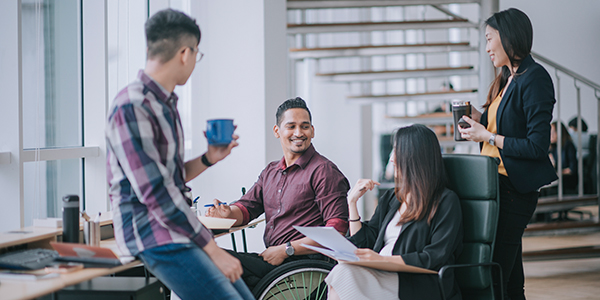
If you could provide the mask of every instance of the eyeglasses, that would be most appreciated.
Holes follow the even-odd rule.
[[[194,49],[195,48],[190,47],[191,50],[196,52],[196,62],[198,62],[203,58],[204,54],[201,52],[200,52],[198,48]]]

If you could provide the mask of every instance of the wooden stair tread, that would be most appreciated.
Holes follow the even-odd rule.
[[[393,118],[408,119],[426,119],[447,118],[452,118],[452,113],[441,112],[437,112],[435,113],[423,114],[416,116],[400,116],[402,117],[396,116],[392,116],[386,115],[386,118],[390,118],[395,119]]]
[[[414,69],[395,70],[373,71],[352,72],[330,73],[317,73],[316,76],[326,76],[345,75],[349,75],[372,74],[378,74],[401,73],[419,72],[428,71],[440,71],[463,70],[469,70],[475,68],[472,66],[462,66],[460,67],[442,67],[436,68]]]
[[[594,227],[600,228],[600,223],[594,221],[588,220],[583,221],[559,221],[547,223],[537,223],[529,224],[525,231],[528,232],[550,230],[570,229],[589,228],[596,228]]]
[[[576,195],[563,195],[563,199],[559,200],[557,195],[552,195],[554,196],[547,196],[539,197],[538,202],[538,206],[541,205],[549,205],[558,203],[575,202],[587,202],[591,200],[598,200],[598,196],[596,195],[584,195],[580,196]]]
[[[470,46],[469,42],[463,42],[459,43],[435,43],[413,44],[405,44],[383,45],[376,45],[354,46],[337,47],[315,48],[290,48],[289,51],[292,52],[317,51],[340,50],[348,50],[371,49],[380,49],[402,47],[410,48],[413,47],[428,47],[451,46]]]
[[[287,24],[287,28],[297,28],[301,27],[305,28],[316,27],[325,27],[348,26],[358,26],[381,25],[394,25],[417,24],[428,24],[451,23],[463,23],[468,22],[468,19],[463,19],[455,18],[453,19],[429,20],[400,21],[396,21],[390,22],[391,21],[381,22],[355,22],[333,23],[319,23],[297,24],[292,24],[294,23]]]
[[[588,246],[584,246],[564,248],[552,249],[529,251],[524,251],[522,254],[524,261],[540,261],[545,260],[568,259],[583,258],[600,257],[600,245],[592,245]]]
[[[366,95],[350,96],[346,97],[350,99],[355,98],[381,98],[392,97],[413,96],[438,95],[443,94],[447,94],[452,95],[450,94],[468,93],[472,93],[477,92],[477,89],[470,89],[468,90],[462,90],[438,91],[426,92],[422,93],[402,94],[395,94],[373,95]]]
[[[424,5],[422,0],[376,0],[354,1],[323,0],[320,1],[310,0],[287,0],[287,9],[313,9],[336,8],[355,8],[391,6],[405,6]],[[473,0],[454,0],[452,1],[444,0],[427,1],[427,5],[435,5],[459,3],[479,3],[479,1]]]

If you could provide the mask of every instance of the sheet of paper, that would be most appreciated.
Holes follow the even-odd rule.
[[[297,230],[306,236],[323,246],[330,249],[337,253],[346,257],[356,257],[353,252],[358,248],[336,230],[332,227],[310,227],[292,226]]]
[[[294,226],[294,228],[323,246],[323,248],[305,244],[301,244],[302,246],[320,253],[337,260],[341,263],[345,263],[357,265],[386,271],[399,272],[420,273],[437,274],[437,272],[423,268],[403,264],[384,261],[361,261],[354,253],[357,247],[331,227],[304,227]]]
[[[352,254],[353,255],[347,255],[328,249],[314,246],[305,244],[301,244],[301,247],[302,246],[315,251],[332,258],[339,261],[358,261],[359,259],[356,255]]]
[[[236,220],[235,219],[221,218],[217,218],[204,216],[200,216],[198,217],[200,221],[206,228],[211,229],[228,229],[232,227]]]

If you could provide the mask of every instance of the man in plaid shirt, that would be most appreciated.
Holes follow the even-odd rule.
[[[118,93],[111,107],[106,129],[109,193],[111,200],[115,238],[122,253],[139,257],[152,273],[183,299],[205,298],[210,299],[253,299],[252,294],[240,278],[242,271],[240,261],[217,246],[210,231],[201,224],[190,208],[192,202],[185,194],[187,182],[230,154],[232,148],[237,146],[237,135],[233,135],[233,141],[225,147],[208,146],[208,151],[200,157],[184,163],[184,139],[177,106],[178,97],[173,91],[176,85],[185,84],[203,54],[199,52],[200,30],[195,21],[183,13],[169,9],[156,13],[146,22],[147,58],[145,69],[140,71],[137,79]]]

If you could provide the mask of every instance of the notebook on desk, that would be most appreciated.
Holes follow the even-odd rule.
[[[111,249],[95,246],[73,243],[62,243],[50,242],[51,246],[61,255],[54,260],[56,261],[77,262],[82,263],[87,267],[112,267],[122,265],[121,261]]]

